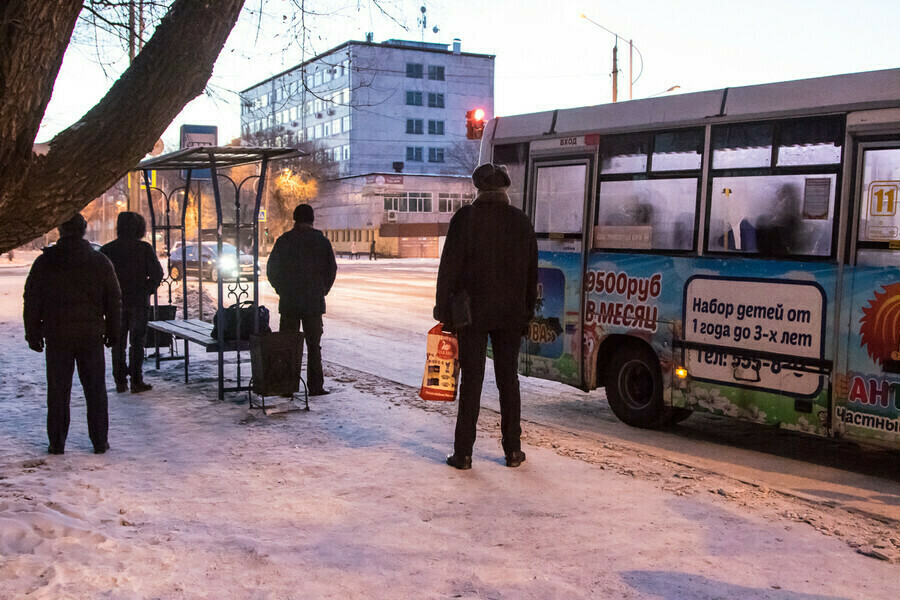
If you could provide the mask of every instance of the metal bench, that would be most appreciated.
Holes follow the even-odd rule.
[[[183,356],[172,356],[167,359],[184,359],[185,384],[189,382],[189,351],[187,341],[200,345],[209,353],[218,353],[220,348],[218,340],[212,337],[213,324],[197,319],[180,320],[150,321],[147,326],[158,331],[168,333],[174,337],[185,340]],[[221,349],[226,352],[233,351],[250,351],[252,342],[247,340],[225,342]],[[256,388],[240,388],[247,389],[251,408],[256,407],[249,395],[250,389],[256,389],[262,396],[262,404],[258,407],[263,409],[268,415],[271,411],[282,412],[282,408],[266,406],[264,393]],[[302,359],[296,358],[287,362],[292,363],[297,361],[297,377],[302,384],[305,404],[305,410],[309,410],[308,393],[305,382],[299,373]],[[223,399],[224,391],[238,391],[231,388],[224,388],[223,365],[220,359],[219,366],[219,400]],[[302,357],[303,333],[294,333],[297,340],[291,344]],[[161,358],[157,349],[156,364],[158,370]],[[271,360],[277,356],[268,356],[263,355],[262,360]],[[287,334],[271,334],[275,335],[289,335]]]
[[[174,337],[185,340],[183,356],[169,356],[169,360],[183,359],[185,383],[189,383],[189,372],[190,358],[188,341],[199,345],[208,353],[217,353],[221,350],[218,340],[212,337],[213,324],[197,319],[179,320],[149,321],[148,327],[157,331],[168,333]],[[222,352],[244,351],[249,352],[250,348],[250,342],[246,340],[225,342],[221,347]],[[218,367],[218,395],[220,400],[224,398],[224,392],[233,390],[224,386],[223,367],[223,362],[220,355]],[[158,370],[161,358],[157,352],[156,365]]]

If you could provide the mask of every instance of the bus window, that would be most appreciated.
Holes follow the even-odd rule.
[[[782,123],[779,127],[779,140],[777,166],[799,166],[829,164],[838,164],[841,160],[841,150],[843,139],[843,129],[840,117],[823,119],[809,119]]]
[[[712,144],[713,160],[712,169],[725,169],[767,167],[771,165],[771,155],[774,132],[773,123],[751,123],[749,124],[735,124],[718,127],[713,130]]]
[[[652,157],[652,171],[691,170],[700,170],[704,140],[702,128],[656,134],[654,140],[654,147]]]
[[[540,167],[536,170],[536,199],[534,225],[536,233],[569,234],[581,234],[583,225],[582,221],[585,196],[585,184],[587,172],[587,164],[576,164]]]
[[[492,163],[506,165],[510,176],[511,184],[507,192],[511,205],[524,210],[524,195],[526,167],[529,149],[529,143],[517,143],[511,144],[497,145],[494,149]]]
[[[601,171],[595,223],[592,242],[593,249],[618,249],[672,251],[691,251],[694,247],[694,231],[704,139],[703,129],[695,128],[668,132],[616,135],[603,138],[600,145],[601,159]],[[653,152],[648,156],[649,147]]]
[[[646,171],[648,162],[648,137],[645,133],[635,135],[623,135],[606,137],[601,140],[600,152],[602,157],[601,168],[601,173],[605,175],[631,173],[642,173]]]
[[[763,257],[778,257],[829,256],[831,252],[836,184],[836,174],[817,174],[813,175],[785,175],[730,177],[713,177],[710,206],[708,251],[755,253]]]
[[[605,181],[601,183],[597,215],[597,225],[594,229],[593,247],[600,249],[641,249],[689,251],[693,248],[695,213],[697,201],[698,178],[676,179]]]
[[[860,247],[857,253],[857,264],[872,266],[900,266],[900,252],[896,247],[900,240],[900,211],[897,206],[900,202],[900,147],[886,149],[868,149],[864,152],[862,172],[862,181],[858,238]]]

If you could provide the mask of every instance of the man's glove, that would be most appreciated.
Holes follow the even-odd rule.
[[[118,343],[118,337],[116,336],[107,335],[104,336],[104,344],[107,348],[111,348],[113,346]]]
[[[42,338],[32,338],[26,340],[30,349],[36,352],[42,352],[44,347],[44,343]]]

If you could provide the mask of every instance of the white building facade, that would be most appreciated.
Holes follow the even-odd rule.
[[[477,155],[478,141],[466,140],[466,111],[482,107],[488,119],[493,117],[494,55],[463,53],[458,39],[450,45],[389,39],[382,43],[350,41],[242,91],[241,126],[244,143],[266,143],[314,151],[328,176],[319,184],[319,196],[313,204],[317,211],[317,227],[326,231],[339,252],[366,246],[376,239],[380,254],[409,256],[412,251],[434,255],[439,247],[438,239],[417,245],[400,243],[403,237],[441,237],[446,231],[454,199],[471,201],[475,193],[468,178]],[[424,232],[429,236],[405,236]]]

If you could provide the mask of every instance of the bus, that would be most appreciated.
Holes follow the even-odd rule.
[[[603,387],[615,416],[633,427],[657,427],[685,419],[697,410],[824,436],[837,436],[900,449],[900,69],[891,69],[493,118],[484,127],[480,159],[506,165],[511,175],[510,200],[532,218],[539,245],[539,303],[519,358],[523,375],[559,381],[586,391]]]

